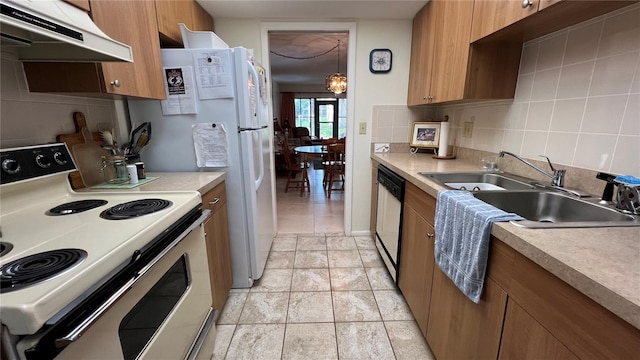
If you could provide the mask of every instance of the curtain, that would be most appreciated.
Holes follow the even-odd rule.
[[[287,126],[287,124],[291,127],[295,126],[294,119],[295,121],[295,106],[294,102],[295,98],[294,93],[281,93],[281,115],[280,120],[283,128]]]

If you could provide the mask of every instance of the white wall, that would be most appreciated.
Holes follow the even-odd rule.
[[[411,20],[405,20],[395,21],[378,20],[374,21],[357,21],[356,70],[357,86],[351,87],[355,93],[355,118],[349,120],[357,122],[366,122],[368,130],[372,125],[372,105],[380,103],[385,104],[391,103],[406,104],[406,92],[408,81],[408,74],[411,32]],[[357,232],[364,232],[369,228],[370,168],[369,150],[370,144],[370,130],[365,135],[349,134],[353,142],[355,156],[353,169],[354,181],[358,185],[353,187],[352,205],[352,231]],[[216,33],[231,46],[242,46],[255,48],[257,55],[260,48],[260,20],[216,19]],[[393,52],[393,69],[388,75],[374,75],[369,73],[368,66],[369,51],[374,48],[390,48]]]
[[[354,118],[348,120],[357,123],[366,122],[368,130],[366,134],[347,134],[354,147],[353,172],[354,185],[352,195],[352,233],[368,233],[369,224],[371,174],[370,148],[372,123],[372,107],[377,104],[406,104],[412,23],[412,20],[358,20],[356,24],[356,53],[348,56],[355,56],[356,64],[355,77],[352,73],[347,76],[358,79],[349,85],[349,90],[354,92],[355,105]],[[260,49],[260,20],[215,19],[216,34],[231,46],[245,46]],[[369,52],[375,48],[390,48],[393,53],[393,67],[391,73],[374,75],[369,72]]]
[[[72,114],[78,111],[85,113],[89,130],[97,131],[98,124],[105,124],[106,128],[116,127],[117,111],[114,100],[97,99],[29,92],[23,70],[22,63],[16,60],[14,54],[2,52],[0,68],[0,147],[6,148],[55,142],[56,135],[75,132]]]

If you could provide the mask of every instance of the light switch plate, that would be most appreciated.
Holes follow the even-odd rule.
[[[360,122],[359,125],[359,134],[366,134],[366,128],[367,123],[365,122]]]
[[[390,150],[389,143],[374,143],[374,152],[377,153],[388,153]]]
[[[463,135],[464,138],[470,138],[472,137],[473,127],[473,122],[464,122]]]

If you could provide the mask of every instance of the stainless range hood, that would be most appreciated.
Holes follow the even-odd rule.
[[[0,21],[1,45],[3,49],[14,47],[19,59],[25,61],[76,61],[80,62],[133,61],[131,48],[127,45],[114,40],[105,34],[95,25],[86,12],[61,0],[0,0],[1,12]]]

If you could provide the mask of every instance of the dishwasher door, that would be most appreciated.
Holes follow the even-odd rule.
[[[397,271],[399,267],[398,258],[399,260],[402,219],[402,212],[404,193],[404,179],[383,166],[379,166],[378,175],[378,195],[376,221],[376,246],[392,278],[397,282]]]

